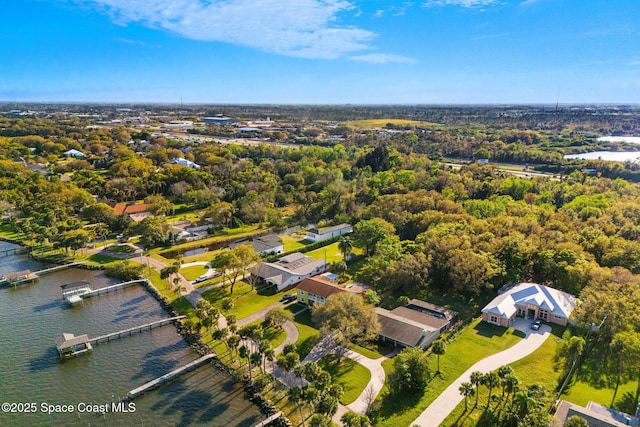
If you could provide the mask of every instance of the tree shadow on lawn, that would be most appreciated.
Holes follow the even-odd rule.
[[[379,411],[378,410],[376,418],[388,418],[393,416],[397,416],[416,407],[423,396],[423,393],[403,393],[401,394],[387,393],[382,399]]]
[[[524,339],[527,335],[523,332],[518,330],[512,330],[509,332],[510,329],[505,327],[495,325],[482,321],[473,328],[478,335],[490,338],[497,337],[503,337],[508,334],[510,334]]]

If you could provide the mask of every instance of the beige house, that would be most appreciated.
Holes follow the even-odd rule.
[[[359,294],[364,291],[361,287],[353,285],[354,286],[344,287],[332,282],[324,275],[320,275],[314,277],[303,279],[298,285],[296,289],[298,302],[308,305],[319,304],[324,304],[329,296],[336,294],[346,292],[354,294]]]
[[[511,325],[517,317],[525,318],[540,319],[547,322],[565,326],[576,304],[576,298],[568,293],[543,285],[532,283],[520,283],[500,294],[482,309],[482,319],[490,323],[507,327]]]

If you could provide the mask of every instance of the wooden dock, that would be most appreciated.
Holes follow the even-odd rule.
[[[133,399],[174,379],[185,373],[193,370],[201,366],[211,359],[217,356],[213,353],[204,356],[182,367],[176,369],[139,387],[128,392],[126,397],[127,401]]]
[[[282,414],[281,410],[266,419],[255,425],[254,427],[262,427],[270,425],[270,423],[279,418]]]
[[[64,333],[55,339],[57,349],[60,355],[61,359],[76,356],[88,352],[92,350],[92,344],[98,344],[121,338],[126,336],[130,336],[137,332],[138,333],[169,324],[176,320],[185,318],[185,315],[164,319],[146,324],[122,330],[109,334],[104,335],[94,338],[90,338],[87,334],[77,336],[68,333]]]
[[[117,291],[126,287],[136,284],[148,282],[148,279],[139,279],[120,283],[93,290],[89,293],[83,295],[83,298],[87,298],[104,294]]]
[[[134,327],[122,330],[112,333],[104,335],[94,338],[89,338],[88,342],[92,344],[99,344],[102,342],[107,342],[127,336],[131,336],[135,333],[140,333],[146,330],[150,330],[156,327],[167,325],[173,322],[173,321],[185,318],[185,315],[164,319],[139,326]]]
[[[22,272],[10,273],[0,278],[0,285],[16,285],[36,280],[39,277],[46,274],[76,266],[86,264],[82,261],[62,265],[49,268],[41,270],[35,272],[31,272],[27,270]]]
[[[148,282],[148,279],[139,279],[116,284],[93,290],[88,286],[88,282],[83,282],[80,286],[76,283],[68,285],[63,285],[63,300],[69,304],[72,305],[82,301],[83,299],[110,293],[111,292],[115,292],[126,287],[136,284]]]

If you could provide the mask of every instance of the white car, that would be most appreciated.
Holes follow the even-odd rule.
[[[539,330],[542,324],[540,319],[536,319],[538,320],[535,320],[531,327],[532,330]]]

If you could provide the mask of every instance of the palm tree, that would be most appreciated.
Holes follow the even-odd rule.
[[[488,388],[488,396],[487,409],[490,405],[492,390],[499,385],[500,381],[498,376],[496,372],[492,371],[484,375],[482,380],[483,384],[487,386]]]
[[[253,364],[253,365],[257,365],[259,368],[261,372],[262,370],[262,354],[259,352],[255,352],[250,354],[250,359]]]
[[[230,357],[233,363],[234,359],[233,357],[235,349],[237,349],[241,340],[239,336],[234,334],[233,334],[226,339],[226,343],[230,353]]]
[[[516,412],[519,418],[522,419],[538,404],[537,400],[530,395],[528,390],[524,390],[515,394],[511,403],[516,406]]]
[[[171,274],[171,270],[170,267],[165,267],[161,269],[160,274],[160,278],[163,280],[167,280],[166,284],[166,288],[168,289],[170,285],[170,283],[167,279],[169,278]]]
[[[459,389],[460,393],[465,397],[465,412],[467,411],[468,407],[468,397],[473,395],[476,394],[475,391],[473,384],[469,382],[464,382],[460,385]]]
[[[440,363],[439,363],[441,355],[445,354],[446,348],[446,344],[441,340],[436,340],[432,345],[431,352],[437,355],[437,370],[436,374],[440,374]]]
[[[344,261],[347,262],[349,256],[353,251],[353,244],[350,238],[346,236],[344,236],[339,239],[338,248],[341,252],[342,252]]]
[[[506,389],[506,382],[505,380],[508,376],[513,374],[513,370],[510,366],[506,365],[499,368],[498,367],[497,374],[499,378],[500,382],[502,386],[502,391],[501,402],[504,398],[504,397]]]
[[[518,378],[511,374],[504,379],[504,381],[506,388],[507,396],[506,400],[508,403],[509,397],[510,395],[518,391],[519,382]]]
[[[264,356],[265,354],[265,371],[266,369],[266,362],[267,360],[271,362],[272,362],[272,372],[274,369],[273,363],[275,360],[275,352],[273,348],[269,348],[265,351]]]
[[[476,394],[475,392],[476,397],[475,406],[477,406],[478,402],[479,391],[479,387],[482,383],[483,376],[482,372],[478,371],[473,371],[470,376],[470,383],[476,387]]]
[[[305,418],[303,413],[303,409],[301,404],[304,398],[304,390],[300,387],[295,386],[288,389],[288,393],[289,401],[296,403],[300,412],[303,427],[304,427]]]
[[[185,286],[176,284],[176,289],[175,287],[174,292],[180,295],[180,298],[183,298],[183,292],[187,291],[186,290]],[[179,279],[177,277],[178,281],[179,283]]]

